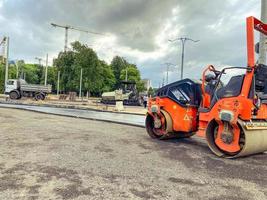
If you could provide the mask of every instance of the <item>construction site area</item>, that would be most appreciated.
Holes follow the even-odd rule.
[[[256,3],[252,0],[245,3],[241,0],[232,1],[206,0],[194,1],[162,0],[148,1],[143,0],[107,1],[103,2],[79,0],[74,4],[72,0],[54,1],[52,10],[50,3],[43,1],[38,3],[28,0],[23,3],[15,0],[8,1],[0,0],[0,26],[3,26],[3,35],[0,44],[0,199],[7,200],[29,199],[34,200],[48,200],[127,199],[206,200],[267,200],[267,11],[267,0],[261,0]],[[20,31],[11,27],[15,25],[21,27]],[[29,29],[27,36],[22,30]],[[177,43],[180,48],[177,55]],[[198,9],[205,4],[203,10]],[[8,22],[10,26],[4,26]]]

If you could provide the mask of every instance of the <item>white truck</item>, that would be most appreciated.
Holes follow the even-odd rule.
[[[52,89],[51,85],[46,85],[48,86],[43,85],[29,84],[23,79],[9,79],[7,82],[5,89],[5,94],[9,95],[10,99],[19,99],[23,97],[32,97],[36,99],[37,100],[44,100],[47,94],[51,93]]]

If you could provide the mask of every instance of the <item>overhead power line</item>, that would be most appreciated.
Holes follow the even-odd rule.
[[[181,41],[182,43],[182,51],[181,66],[181,80],[183,79],[183,75],[184,63],[184,57],[185,45],[186,41],[198,42],[201,40],[194,40],[190,38],[184,37],[179,37],[181,38],[177,38],[173,40],[168,40],[171,42]]]

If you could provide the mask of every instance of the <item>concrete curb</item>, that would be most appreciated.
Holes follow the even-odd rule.
[[[124,114],[129,114],[133,115],[144,116],[145,114],[138,113],[126,112],[120,112],[112,111],[102,110],[91,108],[82,108],[78,106],[73,106],[59,105],[43,104],[29,104],[25,103],[11,102],[1,101],[0,99],[0,105],[1,103],[4,104],[18,105],[33,106],[47,107],[58,108],[65,108],[70,109],[85,110],[101,112],[115,113]]]
[[[42,111],[32,110],[25,108],[6,107],[1,107],[1,104],[4,104],[2,103],[0,103],[0,108],[5,109],[14,109],[27,111],[32,112],[45,114],[50,115],[60,116],[64,117],[75,118],[89,120],[95,121],[99,121],[111,123],[116,124],[130,126],[144,128],[146,127],[143,125],[134,124],[125,122],[112,121],[112,120],[99,119],[88,117],[83,117],[75,116],[64,114],[59,114],[53,113]],[[15,105],[26,105],[24,104],[12,104]],[[30,105],[33,106],[35,105]],[[28,104],[27,106],[29,106]],[[114,113],[116,113],[115,111]]]

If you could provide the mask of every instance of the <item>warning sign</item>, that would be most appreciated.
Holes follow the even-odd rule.
[[[187,113],[184,117],[185,122],[186,121],[190,121],[190,118]]]

